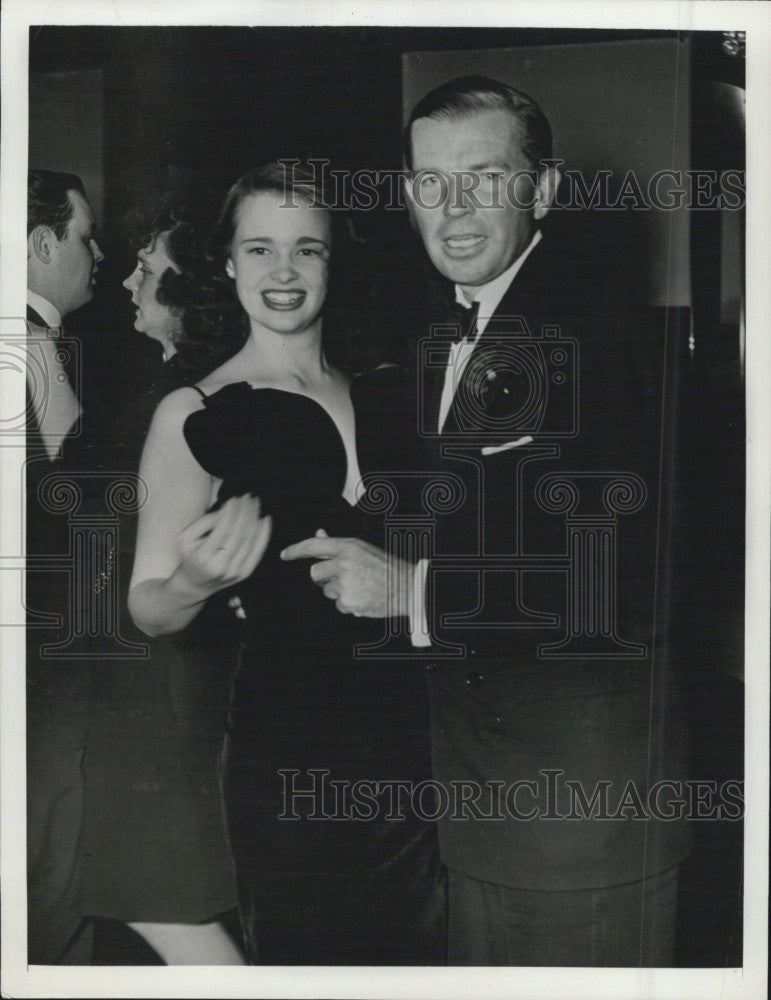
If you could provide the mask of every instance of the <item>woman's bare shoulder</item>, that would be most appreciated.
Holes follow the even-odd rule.
[[[156,409],[153,422],[165,426],[173,426],[182,422],[191,414],[202,408],[204,404],[204,397],[198,389],[193,386],[184,386],[171,392],[162,399]]]

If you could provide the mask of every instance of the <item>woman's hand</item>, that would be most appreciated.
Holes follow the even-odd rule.
[[[180,562],[175,574],[177,584],[190,592],[207,596],[243,580],[252,574],[263,555],[271,535],[272,521],[270,516],[261,517],[260,500],[249,494],[229,499],[216,511],[206,513],[182,530],[177,537]]]

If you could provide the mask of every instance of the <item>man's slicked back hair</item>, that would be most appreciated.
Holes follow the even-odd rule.
[[[404,134],[404,157],[408,169],[412,170],[412,151],[411,130],[415,120],[427,118],[437,120],[461,118],[484,111],[503,110],[511,114],[516,123],[523,155],[529,160],[530,167],[540,171],[544,162],[552,159],[552,132],[549,122],[538,104],[526,94],[492,78],[476,75],[455,78],[432,90],[415,105],[406,126]]]
[[[40,225],[51,227],[58,241],[64,239],[67,233],[67,227],[74,214],[74,207],[69,196],[70,191],[76,191],[86,198],[83,182],[76,174],[43,170],[29,170],[28,175],[28,191],[27,236]]]

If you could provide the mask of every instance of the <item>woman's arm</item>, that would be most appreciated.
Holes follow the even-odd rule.
[[[200,407],[200,400],[188,389],[180,389],[164,399],[156,411],[144,449],[139,474],[147,490],[147,499],[140,511],[135,560],[129,596],[129,609],[138,628],[153,636],[181,631],[198,613],[209,596],[249,576],[261,558],[270,536],[271,518],[260,518],[259,500],[247,495],[231,499],[215,512],[208,513],[214,479],[195,460],[184,438],[183,427],[187,416]]]

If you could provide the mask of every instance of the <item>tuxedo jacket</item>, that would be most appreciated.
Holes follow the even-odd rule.
[[[437,425],[448,330],[444,306],[436,305],[436,321],[415,348],[404,408],[417,422],[418,464],[436,478],[426,605],[433,641],[427,665],[432,707],[433,769],[447,797],[437,805],[443,857],[449,866],[480,880],[532,890],[580,889],[632,882],[677,864],[688,851],[687,823],[667,817],[679,786],[650,803],[661,780],[681,782],[685,775],[685,734],[667,649],[668,573],[671,532],[672,345],[676,332],[673,315],[609,308],[601,275],[584,274],[545,240],[530,254],[487,325],[459,379],[452,406],[440,434]]]
[[[62,485],[76,466],[71,448],[80,433],[80,421],[76,422],[55,459],[50,459],[42,436],[28,384],[27,391],[26,461],[25,465],[27,570],[25,582],[27,618],[26,639],[26,657],[28,758],[48,765],[65,754],[82,749],[85,739],[89,678],[88,665],[78,659],[60,659],[49,651],[69,638],[72,601],[71,573],[65,565],[71,554],[70,515],[59,509],[59,500],[68,496],[67,487]],[[27,324],[31,335],[44,336],[46,322],[28,305]],[[64,346],[64,372],[76,392],[77,382],[74,375],[76,356]],[[46,392],[45,373],[41,367],[33,392]]]
[[[67,539],[66,518],[57,513],[53,505],[45,502],[40,493],[41,483],[52,473],[65,471],[68,467],[64,445],[54,460],[49,457],[40,429],[28,382],[26,388],[26,410],[27,414],[25,479],[26,491],[26,550],[29,555],[42,558],[49,554],[60,556],[66,551]],[[28,606],[34,611],[56,612],[60,610],[62,595],[66,593],[66,580],[60,588],[55,585],[62,580],[53,581],[54,574],[43,571],[29,573],[27,577],[27,590]],[[27,306],[26,322],[31,337],[44,337],[48,326],[35,310]],[[34,366],[32,370],[36,379],[33,392],[40,393],[44,401],[47,388],[44,369]],[[34,356],[29,363],[34,365]]]

